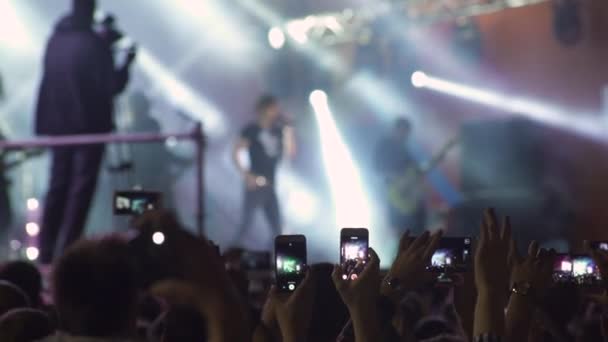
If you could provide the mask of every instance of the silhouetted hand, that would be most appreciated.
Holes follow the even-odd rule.
[[[431,235],[427,230],[413,241],[409,236],[409,230],[402,235],[400,240],[398,254],[385,279],[387,280],[394,279],[398,279],[400,286],[400,292],[403,292],[415,289],[426,282],[431,279],[432,275],[425,270],[430,263],[431,258],[438,246],[444,232],[439,231]],[[382,294],[391,298],[395,297],[394,289],[389,286],[388,281],[382,282]]]
[[[379,293],[380,279],[379,272],[380,266],[380,261],[375,251],[371,248],[369,248],[370,259],[363,270],[359,275],[357,279],[351,280],[349,276],[347,280],[342,277],[344,270],[340,265],[336,265],[332,274],[333,281],[343,301],[349,309],[368,309],[375,308]]]
[[[377,301],[379,294],[380,279],[379,270],[380,261],[375,251],[369,247],[369,261],[363,270],[355,280],[343,279],[344,271],[340,265],[336,266],[332,274],[332,278],[337,290],[348,309],[350,314],[355,334],[355,338],[357,342],[366,342],[376,341],[380,339],[379,319],[378,314]]]
[[[484,213],[484,218],[480,230],[480,236],[477,247],[475,257],[475,282],[479,292],[491,292],[495,291],[505,293],[509,283],[508,259],[511,243],[511,228],[509,218],[505,217],[500,227],[494,209],[487,209]]]
[[[307,341],[307,333],[312,316],[314,293],[314,274],[309,268],[304,279],[293,293],[279,293],[275,285],[271,288],[267,302],[263,314],[263,319],[269,320],[276,319],[284,342],[303,341]]]
[[[529,246],[527,255],[523,257],[519,255],[513,239],[511,241],[509,261],[511,265],[512,272],[511,277],[511,284],[517,284],[528,283],[533,291],[539,293],[550,286],[552,279],[552,272],[555,256],[555,251],[540,249],[538,242],[532,241]]]

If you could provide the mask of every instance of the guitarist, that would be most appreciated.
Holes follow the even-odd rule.
[[[412,198],[413,205],[411,210],[404,210],[394,203],[391,199],[388,194],[393,183],[401,177],[404,173],[419,174],[423,172],[421,165],[419,165],[407,149],[407,143],[411,134],[412,126],[408,119],[402,117],[395,120],[394,124],[388,135],[380,140],[376,146],[374,153],[374,157],[375,167],[382,180],[386,185],[385,194],[387,211],[390,222],[393,228],[399,231],[410,229],[417,231],[425,229],[426,219],[426,214],[425,200],[423,196],[417,196],[419,198]],[[402,196],[415,196],[407,193]]]

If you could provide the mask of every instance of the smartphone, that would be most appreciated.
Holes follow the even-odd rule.
[[[307,256],[306,239],[304,235],[280,235],[275,238],[275,272],[277,287],[280,292],[291,292],[295,291],[305,277],[305,271],[307,263]]]
[[[599,269],[591,257],[587,255],[558,254],[556,257],[553,269],[553,279],[555,283],[568,284],[574,284],[584,286],[590,286],[599,285],[602,281]]]
[[[161,200],[162,196],[160,192],[144,191],[117,191],[114,195],[113,206],[115,215],[140,215],[147,211],[157,209],[161,207]]]
[[[438,247],[431,259],[431,264],[426,268],[430,270],[443,273],[455,272],[456,273],[462,273],[468,271],[470,268],[472,257],[472,237],[447,237],[441,239]]]
[[[342,228],[340,236],[340,262],[344,273],[341,277],[345,280],[349,279],[353,280],[357,279],[358,275],[362,272],[368,260],[369,236],[368,230],[364,228]]]

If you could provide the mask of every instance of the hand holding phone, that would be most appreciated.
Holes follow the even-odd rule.
[[[363,270],[368,260],[369,234],[368,230],[364,228],[344,228],[341,230],[340,245],[340,263],[343,271],[342,278],[345,280],[349,279],[353,280],[357,279],[359,275]]]
[[[468,271],[470,269],[472,253],[472,237],[447,237],[441,239],[439,242],[439,246],[432,256],[430,265],[428,266],[428,270],[445,273],[452,272],[460,273]]]
[[[293,292],[301,283],[306,275],[307,261],[306,239],[304,235],[280,235],[275,238],[275,273],[278,292]]]

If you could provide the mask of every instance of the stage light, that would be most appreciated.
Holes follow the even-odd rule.
[[[428,79],[426,74],[424,72],[420,71],[416,71],[412,74],[411,78],[411,82],[414,87],[419,88],[423,87],[425,86]]]
[[[161,232],[154,232],[152,236],[153,243],[157,245],[161,245],[164,243],[165,239],[165,235]]]
[[[306,44],[308,41],[309,19],[304,20],[296,20],[288,23],[286,27],[288,35],[295,41],[300,44]]]
[[[338,227],[369,227],[371,219],[370,207],[361,180],[358,170],[344,141],[339,132],[333,117],[333,114],[329,106],[327,94],[320,90],[315,90],[310,95],[310,102],[314,110],[320,132],[322,155],[336,211],[336,222]]]
[[[322,106],[327,103],[327,96],[325,92],[321,90],[315,90],[310,94],[309,99],[310,102],[313,107],[314,108]]]
[[[27,259],[31,261],[35,261],[39,256],[39,249],[35,247],[28,247],[26,250],[26,255]]]
[[[566,110],[556,106],[531,99],[515,96],[511,96],[503,93],[446,80],[426,74],[424,74],[424,81],[422,87],[448,95],[460,98],[487,106],[493,107],[512,114],[522,116],[541,123],[565,129],[571,131],[593,138],[601,140],[605,140],[605,136],[604,127],[597,117],[573,116]]]
[[[39,201],[35,198],[29,198],[26,203],[27,207],[28,210],[33,211],[37,210],[39,207]]]
[[[28,235],[33,237],[38,235],[40,231],[40,228],[38,224],[34,222],[30,222],[26,224],[26,232]]]
[[[0,47],[5,48],[9,51],[15,51],[29,53],[36,51],[35,45],[33,41],[30,33],[27,29],[24,18],[20,14],[16,6],[20,6],[20,1],[0,0]]]
[[[274,27],[269,30],[268,35],[268,40],[271,47],[275,49],[281,49],[284,45],[286,40],[285,36],[283,32],[280,28],[276,27]]]

